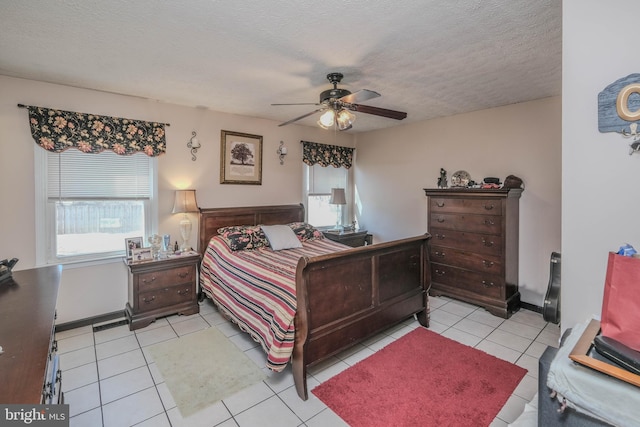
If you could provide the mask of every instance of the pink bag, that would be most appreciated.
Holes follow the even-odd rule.
[[[610,252],[608,262],[605,284],[601,318],[601,325],[602,335],[616,340],[630,348],[640,352],[640,258],[627,257]]]

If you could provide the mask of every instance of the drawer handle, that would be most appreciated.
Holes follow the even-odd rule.
[[[438,234],[437,232],[436,237],[436,239],[442,240],[445,239],[445,235],[443,234]]]
[[[442,223],[446,222],[445,221],[445,219],[441,217],[438,217],[437,220],[437,222]]]
[[[143,279],[143,282],[146,283],[150,283],[155,281],[156,279],[156,277],[154,276],[150,279]]]
[[[439,276],[443,276],[445,275],[445,271],[436,269],[435,272],[435,274]]]
[[[488,282],[484,280],[483,279],[482,283],[485,288],[487,288],[495,286],[496,285],[492,282]]]
[[[145,296],[145,298],[143,298],[143,302],[147,304],[148,304],[154,301],[156,297],[155,295],[153,296],[149,299],[148,300]]]
[[[445,204],[444,201],[436,201],[436,205],[439,207],[444,207]]]
[[[187,277],[188,275],[188,273],[186,272],[181,272],[178,274],[179,278],[183,279]]]
[[[487,241],[487,240],[483,238],[482,241],[483,245],[487,247],[491,247],[495,244],[494,243],[493,241]]]
[[[484,261],[482,261],[485,267],[487,268],[491,268],[494,264],[494,262],[490,261],[482,260]]]
[[[489,219],[485,219],[484,221],[485,225],[495,225],[494,221]]]
[[[187,288],[183,290],[178,290],[178,294],[182,296],[187,295],[191,289]]]
[[[485,204],[484,206],[485,210],[492,210],[494,208],[494,204]]]
[[[433,254],[438,257],[444,258],[446,254],[443,252],[442,252],[437,251]]]

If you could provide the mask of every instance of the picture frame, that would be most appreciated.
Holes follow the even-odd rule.
[[[131,258],[132,256],[132,250],[135,249],[139,249],[143,247],[143,238],[141,237],[133,237],[131,238],[126,238],[125,241],[125,245],[127,258]]]
[[[132,249],[132,253],[131,262],[134,263],[142,262],[151,260],[153,259],[152,250],[149,246],[144,248],[136,248]]]
[[[262,166],[263,136],[224,130],[221,131],[221,155],[220,184],[238,184],[261,185],[262,181]]]
[[[575,362],[601,372],[605,374],[634,385],[640,388],[640,376],[626,370],[620,368],[612,364],[595,358],[591,356],[592,348],[593,339],[600,333],[600,322],[592,318],[583,333],[570,353],[569,358]]]

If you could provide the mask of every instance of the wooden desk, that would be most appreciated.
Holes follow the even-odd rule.
[[[0,282],[0,345],[5,353],[0,354],[0,404],[39,404],[43,402],[43,390],[52,345],[56,303],[62,270],[62,266],[49,266],[45,267],[13,272],[13,278]]]

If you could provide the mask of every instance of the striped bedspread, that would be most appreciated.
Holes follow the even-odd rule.
[[[268,248],[232,252],[221,238],[215,236],[209,243],[203,259],[200,274],[200,287],[212,299],[219,309],[244,331],[249,333],[254,340],[260,343],[267,354],[267,367],[275,371],[280,371],[285,368],[292,354],[294,343],[294,318],[296,311],[296,294],[295,277],[297,262],[303,256],[311,257],[351,248],[327,239],[320,239],[303,242],[303,248],[274,251]]]

